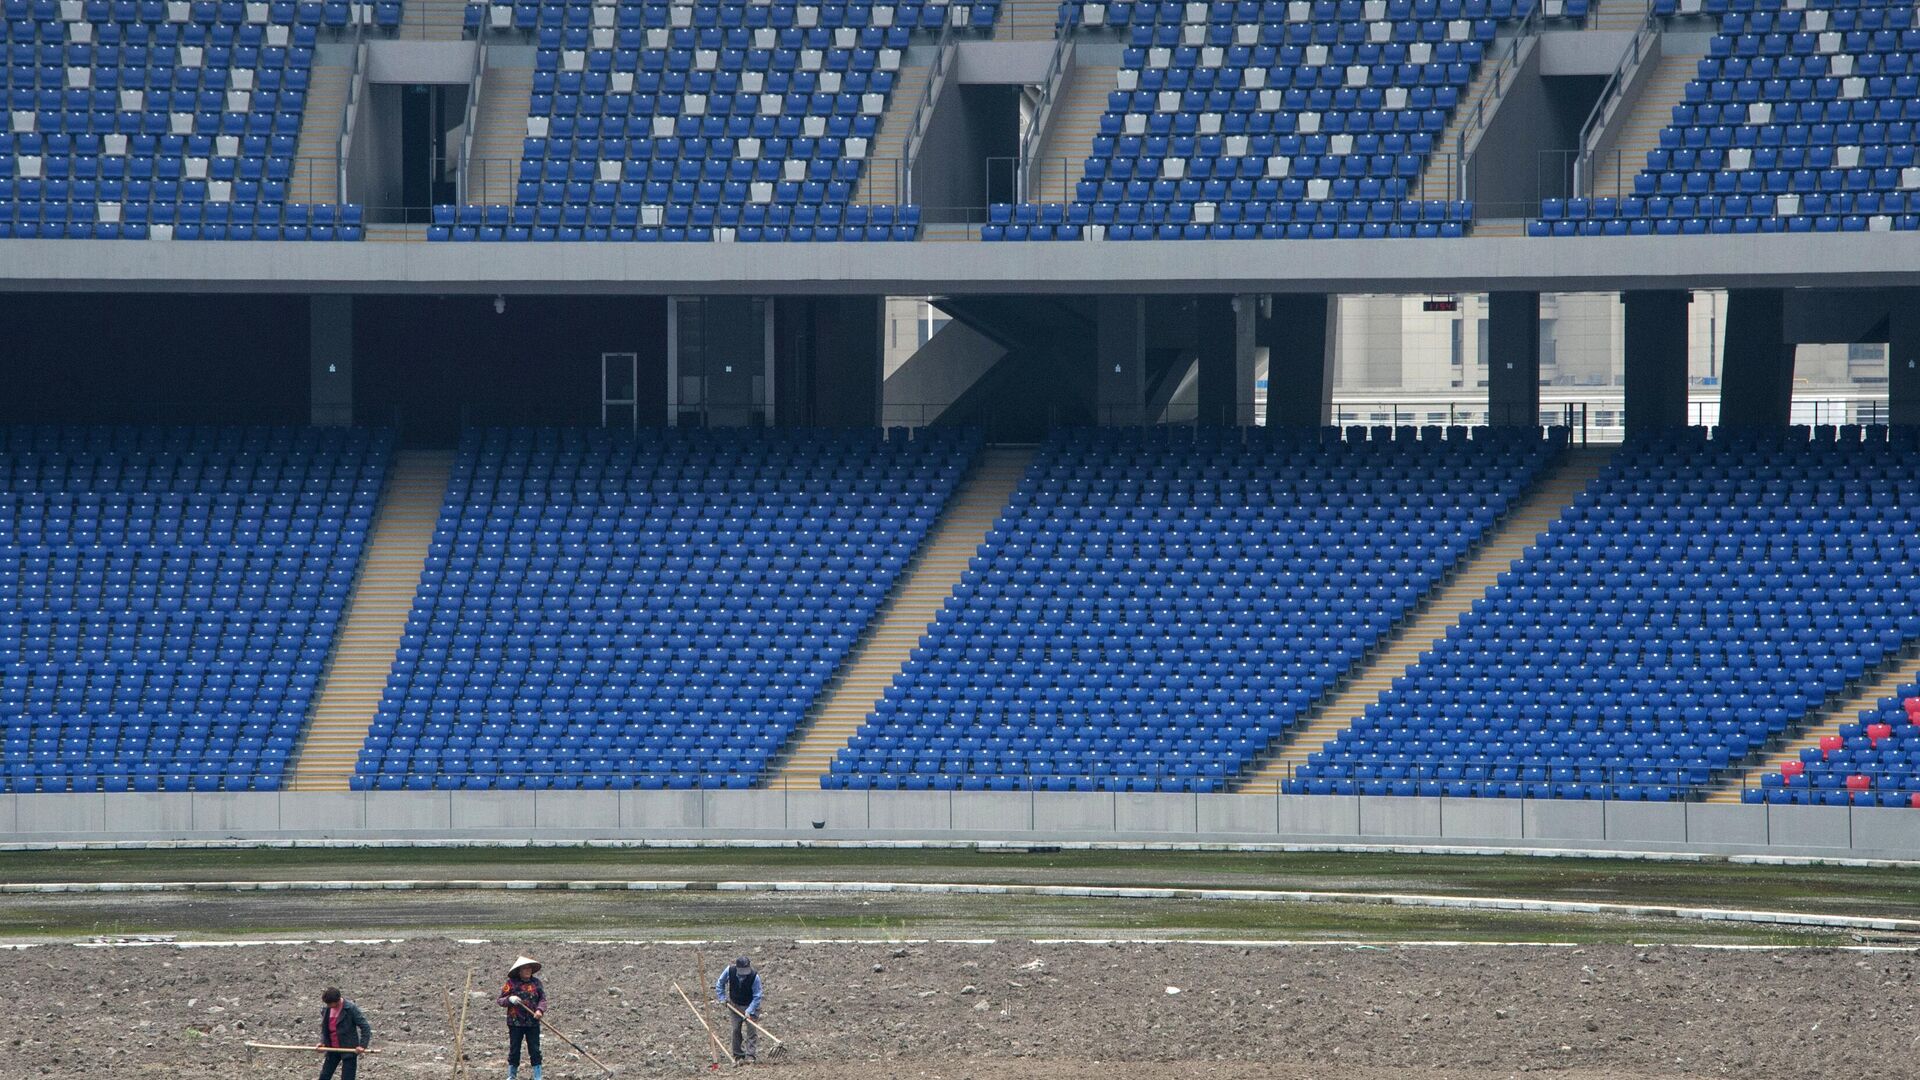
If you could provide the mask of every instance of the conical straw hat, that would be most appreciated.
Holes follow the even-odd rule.
[[[522,955],[510,967],[507,974],[510,978],[523,967],[531,967],[532,971],[528,974],[537,974],[542,967],[541,963],[529,957]]]

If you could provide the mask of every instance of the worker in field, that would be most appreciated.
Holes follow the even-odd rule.
[[[758,1020],[764,993],[763,981],[747,956],[741,956],[731,965],[723,969],[714,986],[716,1002],[722,1005],[726,1018],[732,1022],[732,1054],[736,1061],[746,1064],[755,1060],[757,1049],[757,1030],[749,1020]]]
[[[337,1047],[364,1049],[370,1045],[372,1030],[363,1013],[355,1003],[346,999],[337,987],[324,989],[321,999],[323,1004],[320,1027],[321,1039],[319,1046],[328,1048]],[[359,1053],[328,1052],[324,1055],[319,1080],[331,1080],[337,1068],[342,1080],[356,1080]]]
[[[509,1033],[508,1080],[517,1080],[522,1047],[524,1042],[532,1068],[532,1080],[542,1080],[541,1022],[548,1005],[543,983],[537,976],[543,965],[528,957],[520,956],[509,970],[496,1004],[506,1008]]]

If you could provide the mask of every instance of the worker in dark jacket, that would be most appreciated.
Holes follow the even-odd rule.
[[[508,1080],[517,1080],[523,1041],[532,1066],[532,1080],[542,1080],[541,1021],[548,1003],[543,984],[536,976],[542,965],[529,957],[520,956],[509,970],[496,1004],[506,1008],[509,1031]]]
[[[320,1022],[320,1047],[347,1047],[364,1049],[370,1045],[372,1033],[370,1025],[358,1005],[344,998],[339,988],[327,988],[322,995],[323,1009]],[[342,1080],[356,1080],[359,1054],[328,1052],[324,1056],[319,1080],[331,1080],[337,1068]]]
[[[751,1062],[755,1060],[757,1049],[757,1030],[747,1019],[758,1019],[763,999],[763,981],[752,966],[750,958],[743,956],[722,971],[714,987],[715,1001],[722,1005],[726,1016],[732,1023],[732,1053],[737,1062]]]

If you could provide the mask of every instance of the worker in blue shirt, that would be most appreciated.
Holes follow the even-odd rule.
[[[726,1015],[732,1022],[732,1055],[738,1063],[750,1063],[755,1060],[757,1049],[757,1030],[747,1020],[751,1018],[757,1020],[763,999],[763,980],[753,968],[750,958],[742,955],[731,965],[723,969],[714,986],[715,1000],[725,1008]]]

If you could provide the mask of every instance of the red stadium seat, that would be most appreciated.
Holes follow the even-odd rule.
[[[1855,774],[1848,777],[1846,781],[1847,789],[1851,792],[1862,792],[1870,789],[1872,784],[1871,778],[1865,775]]]

